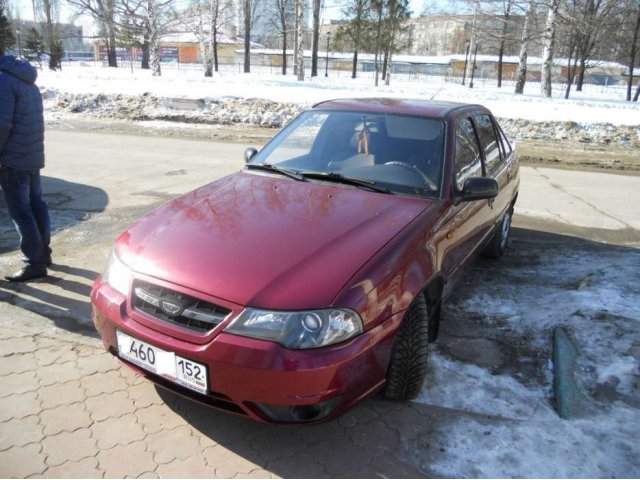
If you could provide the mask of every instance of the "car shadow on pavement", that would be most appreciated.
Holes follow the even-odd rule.
[[[309,425],[276,425],[262,424],[249,419],[218,411],[184,398],[161,387],[156,387],[159,395],[165,403],[203,435],[238,457],[238,465],[226,465],[230,469],[245,478],[252,468],[261,468],[283,478],[436,478],[435,474],[428,469],[429,445],[424,445],[420,463],[409,461],[414,454],[413,449],[418,433],[424,434],[442,422],[448,415],[444,410],[410,402],[388,402],[379,394],[365,400],[338,418],[325,423]],[[434,455],[443,447],[433,445]],[[216,464],[208,457],[210,467]]]
[[[87,220],[91,214],[104,211],[109,201],[107,193],[102,189],[85,184],[81,184],[57,178],[42,176],[42,186],[45,200],[49,207],[50,213],[52,234],[58,231],[69,228],[76,224]],[[19,236],[9,218],[3,194],[0,194],[0,217],[4,219],[0,223],[0,254],[18,250]]]

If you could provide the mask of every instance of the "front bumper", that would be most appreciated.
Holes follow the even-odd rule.
[[[288,423],[312,422],[328,419],[343,412],[361,399],[379,389],[383,386],[393,339],[399,319],[394,318],[344,344],[311,350],[289,350],[276,343],[224,333],[224,329],[230,320],[240,313],[239,306],[229,306],[233,313],[209,335],[180,334],[173,327],[133,309],[125,296],[114,290],[98,278],[92,292],[92,312],[93,320],[107,350],[138,373],[160,385],[199,402],[224,410],[265,422]],[[206,395],[190,390],[144,370],[119,357],[117,347],[116,328],[143,341],[208,366],[209,390]]]

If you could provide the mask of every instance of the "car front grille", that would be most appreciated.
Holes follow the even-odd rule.
[[[160,320],[175,325],[200,333],[208,333],[223,321],[232,311],[200,299],[156,285],[141,281],[135,281],[133,287],[133,305],[134,309]]]

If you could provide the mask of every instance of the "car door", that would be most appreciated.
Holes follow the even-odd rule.
[[[446,217],[444,228],[447,232],[448,243],[440,258],[442,259],[441,270],[445,277],[450,280],[454,280],[458,270],[483,242],[491,230],[492,210],[491,201],[483,200],[464,202],[452,206]],[[453,176],[453,189],[458,192],[462,190],[465,180],[470,177],[485,175],[484,155],[479,140],[471,115],[458,118],[454,125],[455,133]]]
[[[485,162],[486,170],[485,175],[496,180],[499,188],[497,197],[489,201],[490,208],[487,220],[493,224],[497,223],[509,207],[512,197],[512,192],[507,186],[511,178],[512,164],[510,145],[508,155],[503,141],[500,137],[495,120],[487,113],[478,113],[472,116]]]

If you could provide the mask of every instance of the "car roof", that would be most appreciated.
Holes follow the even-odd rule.
[[[440,101],[431,101],[416,99],[376,98],[352,98],[350,99],[337,99],[320,102],[312,107],[315,109],[340,110],[353,111],[363,111],[375,113],[400,114],[421,116],[431,118],[440,118],[445,119],[458,110],[469,109],[479,109],[486,111],[482,105]]]

